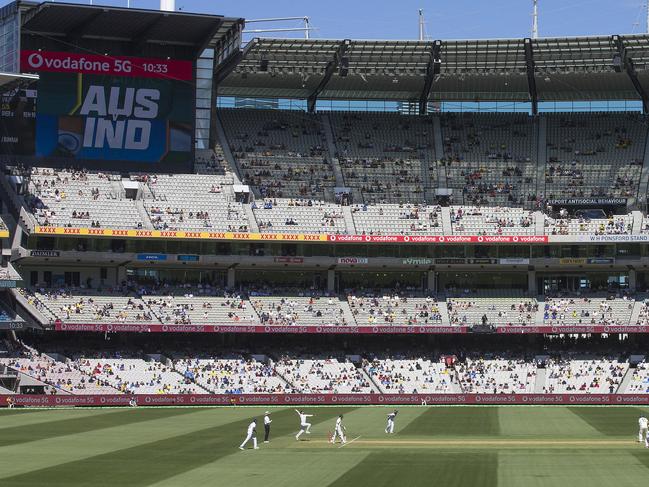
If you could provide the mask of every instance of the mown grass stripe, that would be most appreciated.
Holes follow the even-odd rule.
[[[163,408],[147,411],[127,408],[120,411],[115,411],[105,414],[99,414],[80,418],[76,417],[7,428],[2,428],[0,436],[0,447],[2,447],[68,435],[83,433],[91,431],[114,427],[118,425],[131,424],[194,413],[198,410],[187,410],[179,409],[167,410]]]
[[[41,486],[45,483],[50,487],[68,487],[72,485],[115,486],[143,487],[217,461],[224,456],[234,454],[246,455],[253,452],[242,452],[237,448],[244,436],[247,426],[252,418],[245,419],[214,427],[209,427],[186,434],[169,437],[161,440],[86,458],[2,479],[2,485],[23,487],[30,486]],[[297,414],[292,410],[282,410],[273,413],[274,422],[272,431],[274,436],[288,435],[294,433],[299,425]],[[309,412],[317,414],[311,419],[314,425],[330,420],[336,415],[353,410],[355,408],[340,408],[336,410],[315,410],[310,407]],[[258,436],[263,435],[263,427],[258,417]],[[250,412],[259,414],[260,409]]]
[[[597,408],[569,407],[568,410],[602,434],[606,436],[624,436],[632,438],[635,434],[637,438],[638,424],[638,418],[647,412],[640,408]]]
[[[437,452],[433,454],[411,450],[397,451],[373,452],[356,466],[331,483],[328,487],[356,487],[360,486],[389,487],[400,485],[411,487],[429,487],[433,485],[448,487],[496,487],[498,483],[498,456],[494,453],[481,453],[469,452],[457,453]]]
[[[430,408],[411,421],[408,425],[399,431],[402,435],[423,436],[498,436],[500,432],[498,407],[477,407],[470,409],[444,408]],[[397,430],[400,423],[397,416]]]
[[[2,417],[28,414],[38,412],[40,411],[35,409],[19,408],[11,408],[13,409],[6,408],[2,408],[4,409],[0,409],[0,419],[1,421]]]

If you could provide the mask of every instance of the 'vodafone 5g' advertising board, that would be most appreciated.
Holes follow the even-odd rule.
[[[39,73],[35,130],[35,155],[42,157],[60,157],[80,159],[171,163],[186,160],[191,153],[193,124],[193,66],[191,61],[140,58],[123,56],[106,56],[63,52],[22,50],[21,55],[21,70]]]

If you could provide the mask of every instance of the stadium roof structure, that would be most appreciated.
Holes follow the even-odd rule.
[[[85,40],[119,41],[139,45],[175,46],[187,48],[194,52],[196,57],[206,48],[216,48],[221,40],[233,31],[240,35],[245,20],[241,18],[231,18],[215,15],[93,5],[74,4],[61,2],[37,2],[21,1],[17,3],[21,13],[21,33],[62,40],[67,42]]]
[[[566,38],[470,40],[398,41],[275,39],[256,38],[250,41],[239,54],[238,62],[217,80],[219,96],[290,98],[308,99],[310,109],[314,108],[316,99],[398,100],[419,102],[421,112],[429,102],[454,101],[531,101],[535,110],[538,101],[595,100],[643,100],[645,111],[649,111],[649,34]]]
[[[23,74],[0,72],[0,93],[5,93],[21,84],[23,82],[28,82],[35,81],[39,79],[39,75],[35,74]]]

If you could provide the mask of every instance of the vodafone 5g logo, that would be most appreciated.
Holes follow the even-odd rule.
[[[28,63],[29,67],[37,69],[41,67],[43,65],[44,61],[43,56],[39,53],[32,53],[32,54],[28,56]]]

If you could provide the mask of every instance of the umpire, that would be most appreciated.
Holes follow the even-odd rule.
[[[264,443],[269,443],[270,427],[272,421],[269,416],[270,412],[269,411],[265,411],[264,422],[264,431],[265,429]]]

